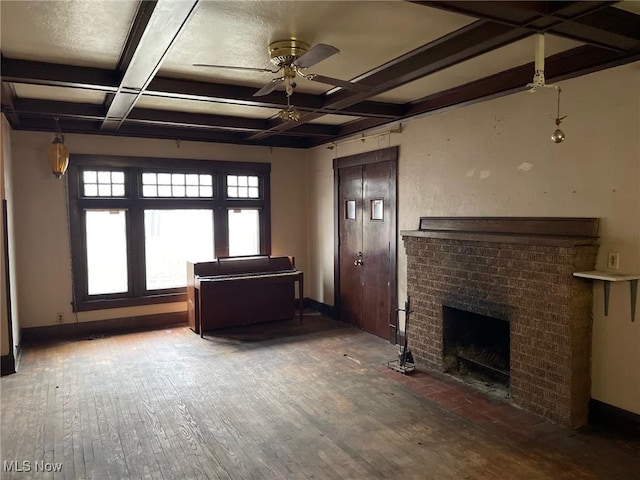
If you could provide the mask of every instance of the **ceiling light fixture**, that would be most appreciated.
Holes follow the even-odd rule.
[[[555,88],[557,91],[557,113],[555,123],[557,128],[552,134],[551,138],[554,143],[562,143],[565,139],[565,134],[559,127],[562,120],[566,118],[566,116],[560,118],[560,95],[561,91],[560,87],[554,84],[546,84],[544,71],[545,61],[545,56],[544,51],[545,43],[544,34],[538,34],[536,38],[535,51],[535,69],[532,83],[527,84],[530,93],[535,93],[540,88]]]
[[[556,129],[552,134],[551,138],[554,143],[562,143],[565,139],[565,135],[563,131],[559,128],[562,120],[566,119],[566,116],[560,117],[560,98],[561,88],[556,86],[558,95],[557,96],[557,115],[555,121]]]
[[[300,113],[294,106],[290,104],[290,97],[293,92],[293,88],[295,87],[295,83],[291,81],[291,78],[287,78],[285,82],[285,86],[287,101],[287,107],[279,111],[277,115],[283,121],[299,121],[300,117]]]
[[[55,116],[56,130],[56,134],[54,140],[49,146],[47,151],[47,155],[52,173],[58,178],[61,178],[66,172],[69,162],[69,152],[64,143],[64,136],[60,129],[59,122],[59,118]]]

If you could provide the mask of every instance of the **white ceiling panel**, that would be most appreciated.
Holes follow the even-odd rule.
[[[274,75],[258,72],[244,72],[191,66],[196,63],[265,68],[270,68],[267,45],[276,40],[294,37],[311,44],[324,43],[337,47],[341,52],[321,62],[309,70],[316,73],[345,80],[351,79],[420,46],[471,23],[476,19],[401,1],[349,1],[343,2],[313,1],[219,2],[202,2],[189,24],[172,48],[158,75],[259,87],[267,83]],[[300,79],[297,90],[309,93],[323,93],[332,87],[320,83]]]
[[[19,58],[29,60],[114,69],[117,64],[138,6],[138,2],[133,0],[47,1],[10,1],[2,0],[0,4],[1,12],[1,42],[3,55],[10,58]]]
[[[49,100],[67,102],[98,104],[102,104],[106,98],[103,92],[88,90],[60,87],[25,84],[14,84],[15,91],[18,98],[23,98]]]
[[[534,61],[535,45],[535,35],[451,67],[372,98],[374,100],[406,103],[432,94],[437,92],[465,84],[509,69],[521,65]],[[583,44],[568,39],[545,35],[545,54],[548,56],[580,46]],[[532,78],[534,73],[532,68]]]
[[[312,120],[307,123],[313,123],[331,125],[339,125],[355,120],[359,120],[361,117],[357,117],[345,115],[340,115],[331,114]]]
[[[241,105],[199,101],[193,100],[157,97],[149,95],[145,95],[140,98],[136,104],[136,108],[144,108],[206,114],[217,115],[235,116],[251,118],[268,119],[277,113],[279,109],[274,109],[259,107],[254,107]]]

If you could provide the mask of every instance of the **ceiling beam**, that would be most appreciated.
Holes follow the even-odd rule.
[[[135,108],[130,113],[125,122],[129,124],[137,124],[173,127],[206,129],[216,131],[258,132],[268,128],[270,120],[197,113]],[[34,99],[26,99],[17,98],[14,102],[14,110],[16,114],[24,114],[41,117],[69,119],[81,119],[95,121],[102,121],[106,108],[102,105]],[[333,137],[339,133],[339,127],[331,125],[308,124],[289,135],[294,136],[305,136],[322,138]]]
[[[156,77],[149,85],[144,94],[167,98],[174,98],[196,100],[259,107],[281,109],[287,105],[286,96],[282,91],[275,91],[267,95],[255,97],[256,88],[231,85]],[[336,114],[340,115],[376,117],[392,119],[401,117],[404,113],[401,105],[391,103],[374,101],[364,101],[342,110],[324,107],[324,96],[294,92],[292,100],[299,111],[321,111],[326,114]]]
[[[139,97],[158,71],[165,57],[192,15],[199,0],[183,0],[179,1],[165,0],[157,0],[157,2],[149,1],[140,4],[134,25],[129,34],[123,54],[119,63],[124,69],[121,81],[115,94],[110,100],[106,116],[102,124],[102,129],[116,130],[120,127],[133,108]]]
[[[136,137],[188,141],[240,144],[248,144],[244,139],[244,135],[237,132],[212,131],[194,128],[181,128],[161,127],[154,125],[123,124],[118,131],[105,131],[100,128],[101,122],[65,118],[60,120],[60,129],[66,134],[92,134],[127,137]],[[282,135],[270,138],[258,144],[253,142],[253,145],[272,147],[301,148],[307,148],[311,145],[307,137],[286,136]],[[22,115],[21,130],[51,132],[51,121],[47,118],[28,115]],[[72,141],[68,140],[68,145],[72,149]]]
[[[105,92],[117,92],[123,74],[110,70],[14,59],[3,57],[0,60],[0,69],[3,81],[28,84],[86,89]],[[188,81],[169,78],[155,77],[149,84],[143,94],[148,96],[231,104],[280,109],[286,106],[286,96],[281,92],[276,91],[267,96],[255,97],[256,88],[194,81]],[[323,108],[323,96],[296,92],[294,96],[296,107],[301,111],[318,111],[328,114],[396,119],[402,117],[404,113],[402,105],[385,102],[371,101],[364,101],[342,110]]]
[[[122,75],[116,71],[90,67],[83,67],[9,58],[2,56],[0,60],[0,69],[2,77],[2,81],[49,86],[95,90],[109,92],[116,92],[121,81]]]
[[[471,16],[514,27],[525,28],[534,33],[548,33],[619,52],[630,52],[640,47],[640,16],[612,7],[617,2],[605,1],[549,2],[530,2],[510,1],[506,2],[448,1],[414,1],[413,3]]]

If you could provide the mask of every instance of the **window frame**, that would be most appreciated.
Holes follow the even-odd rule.
[[[216,258],[229,256],[227,209],[256,208],[260,210],[260,255],[271,255],[270,163],[117,156],[82,154],[71,154],[67,176],[67,197],[69,208],[69,219],[74,300],[73,311],[85,311],[173,302],[186,301],[186,287],[155,290],[146,290],[145,265],[144,210],[149,209],[159,210],[190,209],[211,209],[214,215],[214,254]],[[127,211],[127,223],[128,293],[88,295],[86,228],[84,212],[90,209],[123,209]],[[213,178],[213,197],[142,197],[142,172],[211,174]],[[125,170],[125,197],[83,197],[82,174],[83,170]],[[227,175],[257,175],[259,179],[260,198],[226,198]]]

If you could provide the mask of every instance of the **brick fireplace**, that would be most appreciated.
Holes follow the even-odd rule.
[[[592,316],[592,284],[573,277],[573,272],[594,270],[598,250],[597,237],[598,219],[578,218],[502,218],[422,217],[418,231],[402,231],[407,257],[407,293],[411,298],[413,310],[409,334],[409,344],[417,363],[438,371],[444,371],[443,309],[452,309],[467,312],[475,319],[484,316],[508,322],[510,350],[509,391],[513,403],[559,423],[576,427],[586,424],[590,394],[590,367]]]

